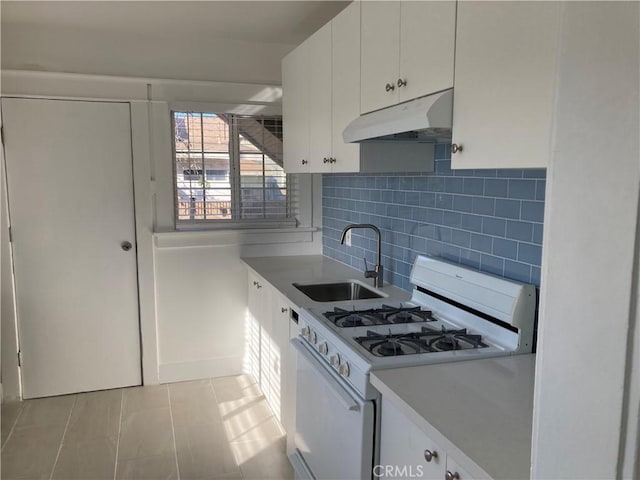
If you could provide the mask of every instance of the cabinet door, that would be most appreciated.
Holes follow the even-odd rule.
[[[282,66],[283,102],[283,148],[284,168],[287,173],[304,173],[309,171],[309,58],[306,44],[302,44],[283,59]]]
[[[249,271],[248,280],[248,304],[249,314],[246,320],[245,331],[247,347],[249,350],[249,370],[257,382],[262,386],[262,346],[263,330],[270,326],[269,312],[265,292],[268,285],[262,278],[253,271]]]
[[[398,103],[398,90],[396,86],[399,68],[400,30],[400,3],[396,1],[369,1],[361,3],[361,13],[362,17],[361,28],[361,114]],[[387,91],[386,84],[392,85],[393,89]]]
[[[447,455],[446,462],[446,469],[445,476],[449,471],[451,478],[455,478],[458,480],[473,480],[473,477],[458,464],[451,456]],[[455,476],[457,473],[457,477]]]
[[[381,426],[380,465],[384,468],[399,469],[387,472],[373,472],[383,477],[406,478],[444,479],[446,455],[433,441],[390,401],[383,397],[381,413]]]
[[[331,89],[332,79],[331,38],[332,26],[329,22],[308,39],[305,43],[309,53],[309,153],[311,165],[311,172],[330,172],[331,168],[330,162],[332,143],[332,97]]]
[[[354,2],[333,19],[332,24],[332,157],[336,160],[332,165],[332,172],[355,172],[359,170],[360,145],[356,144],[344,143],[342,134],[347,125],[360,115],[360,7],[360,2]]]
[[[458,3],[455,67],[455,87],[453,121],[453,142],[464,149],[452,156],[452,168],[523,168],[546,167],[549,160],[559,24],[560,2],[482,2],[462,1]]]
[[[453,87],[453,80],[456,10],[456,1],[402,1],[400,5],[400,53],[399,74],[396,85],[401,102]],[[399,79],[408,82],[403,86],[397,83]]]
[[[271,338],[272,342],[271,353],[271,372],[273,383],[276,387],[271,403],[273,409],[276,416],[283,426],[288,434],[291,433],[290,428],[292,419],[288,417],[290,411],[293,406],[288,403],[290,399],[289,391],[292,385],[292,379],[287,377],[287,366],[290,361],[289,354],[289,333],[290,311],[291,307],[287,299],[275,289],[272,292],[271,312],[272,320]]]

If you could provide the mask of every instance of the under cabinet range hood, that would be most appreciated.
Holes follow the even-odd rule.
[[[365,142],[369,140],[435,142],[451,141],[453,98],[453,89],[449,89],[383,109],[362,115],[350,123],[343,132],[343,139],[346,143]]]

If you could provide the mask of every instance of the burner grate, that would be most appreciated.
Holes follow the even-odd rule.
[[[324,316],[335,325],[341,328],[364,326],[396,324],[405,323],[419,323],[435,321],[431,311],[424,310],[420,307],[396,307],[383,304],[381,308],[375,308],[360,310],[348,310],[336,307],[331,311],[325,312]]]

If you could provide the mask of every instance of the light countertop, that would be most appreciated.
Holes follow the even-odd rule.
[[[324,256],[319,255],[259,257],[242,259],[249,267],[262,277],[288,299],[292,303],[300,308],[309,307],[324,307],[343,304],[356,305],[363,305],[384,302],[402,302],[411,298],[409,293],[386,282],[382,288],[378,289],[373,288],[371,279],[365,279],[363,272]],[[307,284],[312,283],[328,283],[347,280],[356,280],[368,285],[371,289],[380,291],[389,296],[384,298],[354,301],[336,302],[315,302],[293,286],[293,283]]]
[[[530,354],[378,371],[371,374],[371,382],[383,395],[397,406],[436,443],[440,445],[464,468],[469,460],[478,466],[491,477],[497,479],[521,479],[530,477],[530,466],[535,355]]]

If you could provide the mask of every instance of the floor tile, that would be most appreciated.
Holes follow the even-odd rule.
[[[216,424],[199,424],[181,427],[176,427],[176,445],[178,462],[181,479],[190,479],[231,478],[241,478],[241,473],[236,463],[221,422]]]
[[[236,442],[251,441],[267,439],[274,439],[282,437],[283,433],[264,397],[255,397],[232,401],[223,403],[219,405],[223,420],[227,433],[229,442]]]
[[[171,400],[171,408],[173,416],[174,424],[184,426],[195,424],[216,422],[221,423],[222,419],[215,400],[213,390],[210,385],[206,388],[197,388],[177,391],[171,390],[170,394]]]
[[[175,454],[155,456],[124,460],[119,460],[117,465],[116,480],[177,480],[178,477]],[[181,480],[189,480],[185,478]]]
[[[202,379],[199,380],[180,382],[168,384],[169,389],[173,392],[176,391],[188,391],[193,389],[206,388],[211,388],[211,379]]]
[[[65,443],[62,447],[53,475],[53,480],[113,480],[116,461],[116,445],[117,439],[106,437],[104,438],[93,439],[83,443],[73,443],[69,444]]]
[[[248,480],[253,479],[257,480],[264,479],[294,479],[294,471],[286,456],[286,442],[284,438],[275,440],[266,440],[237,443],[233,443],[231,447],[242,472],[244,479]]]
[[[122,390],[108,390],[104,391],[85,393],[77,396],[64,440],[65,444],[75,442],[86,442],[93,439],[108,437],[116,441],[118,434],[120,421],[122,398],[123,394]]]
[[[168,389],[167,385],[157,385],[153,386],[134,387],[123,389],[123,415],[141,410],[159,408],[168,408],[169,404]]]
[[[243,375],[215,378],[211,380],[213,385],[218,403],[237,400],[245,398],[260,396],[263,394],[252,376],[248,374],[243,374]]]
[[[2,479],[35,478],[33,479],[49,478],[54,466],[64,431],[65,425],[46,425],[48,426],[16,427],[8,440],[2,452],[1,464],[2,468]]]
[[[170,408],[158,408],[137,411],[122,417],[118,459],[130,459],[151,456],[171,455],[174,451],[174,443],[172,429]]]
[[[4,446],[5,442],[24,406],[24,402],[11,402],[2,404],[1,409],[1,422],[0,426],[1,440],[1,445]]]
[[[66,425],[75,399],[75,395],[67,395],[65,396],[52,397],[28,400],[24,401],[24,406],[23,411],[18,420],[17,427],[45,426],[52,425]]]

